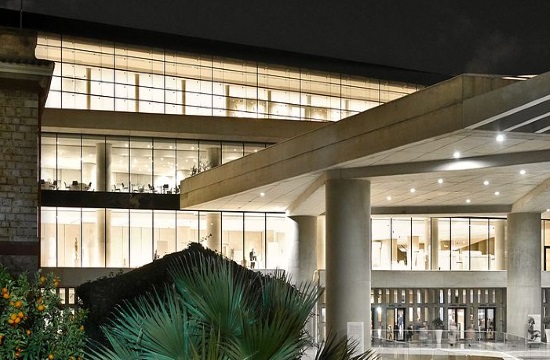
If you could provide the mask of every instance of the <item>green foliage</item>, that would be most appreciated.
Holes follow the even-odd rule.
[[[434,329],[443,329],[444,327],[444,325],[443,320],[439,317],[436,318],[432,320],[432,325]]]
[[[356,343],[352,342],[345,337],[338,338],[330,334],[328,340],[324,343],[322,345],[316,355],[315,360],[379,360],[381,356],[376,353],[374,349],[368,349],[364,354],[354,355],[356,351]]]
[[[38,271],[30,281],[25,273],[16,278],[11,277],[7,270],[0,266],[0,287],[1,291],[0,306],[0,359],[31,359],[35,360],[52,359],[77,359],[82,356],[86,338],[82,324],[86,314],[82,311],[74,312],[62,305],[56,290],[59,280],[53,274],[43,275]]]
[[[169,268],[169,272],[173,278],[173,285],[120,306],[111,317],[110,323],[102,328],[110,346],[98,343],[87,351],[87,358],[99,360],[158,359],[231,360],[299,359],[310,340],[304,329],[314,305],[322,291],[308,283],[295,288],[282,273],[269,278],[254,273],[221,257],[195,253],[191,256],[185,256],[174,260]],[[352,357],[348,359],[365,360],[369,358]]]

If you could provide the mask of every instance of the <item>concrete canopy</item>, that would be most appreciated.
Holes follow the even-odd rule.
[[[204,210],[286,211],[291,215],[319,215],[325,212],[324,185],[328,178],[358,178],[371,180],[372,214],[444,214],[471,213],[545,212],[550,204],[550,72],[524,81],[515,81],[499,77],[472,75],[462,75],[394,101],[277,144],[259,152],[201,173],[181,181],[180,208]],[[498,142],[497,135],[504,136]]]

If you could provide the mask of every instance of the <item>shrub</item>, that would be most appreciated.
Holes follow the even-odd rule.
[[[55,290],[60,280],[52,274],[42,275],[40,271],[29,278],[25,273],[13,279],[4,267],[0,266],[0,359],[31,359],[35,360],[68,359],[78,360],[82,356],[86,340],[86,336],[82,325],[85,315],[84,311],[74,311],[61,305],[61,300]]]

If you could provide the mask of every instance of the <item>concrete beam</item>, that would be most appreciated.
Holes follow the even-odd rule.
[[[345,178],[369,178],[383,176],[415,174],[475,169],[479,169],[526,164],[533,164],[537,163],[550,162],[550,150],[541,150],[539,151],[531,151],[480,156],[466,158],[413,162],[361,167],[341,169],[341,176]]]
[[[452,133],[463,128],[463,118],[462,103],[466,99],[505,85],[500,79],[484,77],[460,76],[436,86],[434,86],[316,130],[299,136],[257,153],[210,170],[185,180],[181,184],[182,193],[181,206],[185,208],[281,181],[330,169],[349,161],[428,139]]]
[[[535,212],[542,213],[546,211],[550,206],[550,178],[548,178],[529,192],[523,196],[519,199],[513,204],[511,212],[515,213],[524,212]]]
[[[276,143],[306,132],[321,128],[330,123],[323,122],[265,119],[188,115],[176,115],[105,111],[64,109],[45,109],[42,119],[42,131],[84,134],[101,134],[125,136],[140,136],[188,139],[198,139]]]

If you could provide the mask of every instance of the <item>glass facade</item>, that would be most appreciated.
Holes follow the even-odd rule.
[[[414,92],[418,90],[418,85],[386,81],[326,72],[196,54],[185,53],[162,49],[142,47],[104,41],[83,39],[53,34],[39,34],[36,54],[38,58],[56,62],[46,106],[54,108],[84,109],[174,114],[328,121],[336,121]]]
[[[503,246],[505,241],[503,232],[500,238],[496,238],[495,225],[503,220],[497,218],[493,219],[467,218],[382,218],[374,217],[372,221],[372,270],[472,270],[476,271],[487,270],[498,270],[495,264],[495,246],[499,245]]]
[[[118,209],[67,208],[41,207],[41,267],[97,267],[130,268],[138,267],[170,253],[182,250],[191,242],[200,242],[205,246],[222,253],[229,258],[239,263],[259,269],[272,268],[286,268],[285,242],[288,232],[286,218],[282,213],[214,212]],[[256,257],[252,266],[249,256],[253,249]],[[212,232],[217,228],[221,235]]]
[[[231,161],[264,148],[269,144],[261,143],[213,142],[212,141],[105,136],[99,136],[41,133],[41,188],[49,190],[68,190],[167,193],[179,193],[179,184],[182,179],[201,171]]]
[[[372,319],[371,327],[377,339],[384,339],[405,340],[406,329],[414,330],[414,339],[418,340],[418,330],[433,329],[432,320],[438,316],[444,321],[445,329],[449,329],[451,324],[455,325],[460,339],[465,339],[467,329],[472,329],[476,334],[478,340],[494,340],[495,332],[501,332],[505,329],[506,295],[505,289],[489,288],[470,289],[460,288],[372,288],[371,293]]]

